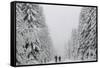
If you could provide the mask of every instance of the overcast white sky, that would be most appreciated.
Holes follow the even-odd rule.
[[[64,53],[64,46],[70,37],[71,36],[71,32],[73,28],[77,28],[78,26],[79,20],[79,16],[81,8],[81,7],[68,6],[64,6],[50,5],[43,5],[43,9],[45,17],[46,23],[48,27],[50,34],[52,41],[53,39],[53,44],[55,48],[59,55],[63,55]]]

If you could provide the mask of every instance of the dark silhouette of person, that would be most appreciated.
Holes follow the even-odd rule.
[[[55,62],[57,62],[57,56],[55,56]]]
[[[59,56],[59,63],[61,60],[61,56]]]

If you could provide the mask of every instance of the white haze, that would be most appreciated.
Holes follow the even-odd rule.
[[[71,32],[73,28],[77,28],[78,26],[79,20],[79,16],[81,8],[81,7],[68,6],[64,6],[50,5],[43,5],[43,9],[45,17],[46,23],[48,27],[50,34],[51,38],[53,42],[54,47],[57,52],[57,54],[63,56],[64,54],[65,45],[70,37],[71,37]]]

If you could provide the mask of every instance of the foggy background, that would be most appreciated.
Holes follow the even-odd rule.
[[[73,28],[77,28],[78,26],[79,20],[79,16],[81,8],[81,7],[68,6],[64,6],[52,5],[41,5],[43,6],[43,10],[45,17],[46,23],[48,27],[49,31],[53,44],[54,47],[57,53],[57,55],[59,55],[63,57],[64,55],[64,49],[66,48],[64,48],[67,43],[68,39],[70,39],[72,30]]]

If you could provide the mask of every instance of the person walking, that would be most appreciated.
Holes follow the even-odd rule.
[[[55,56],[55,62],[57,62],[57,56]]]
[[[61,56],[59,56],[59,63],[61,60]]]

